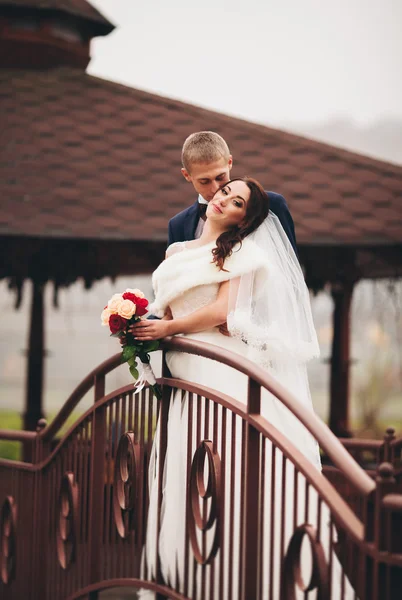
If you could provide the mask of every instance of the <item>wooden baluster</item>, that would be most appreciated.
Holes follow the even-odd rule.
[[[102,579],[102,568],[101,557],[103,534],[104,486],[104,473],[106,442],[106,406],[101,406],[96,409],[93,415],[91,432],[90,483],[89,534],[89,562],[90,582],[94,583]],[[105,375],[95,376],[94,389],[95,387],[94,400],[95,403],[103,397],[105,393]],[[98,596],[98,592],[94,592],[89,595],[90,600],[97,600]]]
[[[36,521],[35,527],[33,527],[32,545],[32,549],[43,548],[47,546],[47,536],[49,525],[48,520],[49,516],[48,503],[47,485],[49,485],[49,476],[45,474],[42,470],[37,470],[34,475],[33,514]],[[45,596],[45,586],[46,580],[43,576],[43,572],[47,569],[44,563],[46,559],[46,553],[36,552],[32,551],[32,557],[34,565],[33,570],[33,576],[35,581],[34,586],[37,598],[41,598]],[[44,418],[38,420],[36,429],[37,435],[35,441],[35,445],[32,445],[32,458],[34,463],[39,463],[43,460],[50,450],[50,442],[44,442],[39,433],[46,427],[47,422]]]
[[[241,567],[243,571],[243,580],[242,599],[247,600],[258,597],[258,562],[259,518],[259,487],[260,465],[260,434],[252,425],[248,424],[246,431],[245,482],[245,506],[243,538],[243,558]],[[260,385],[249,377],[248,392],[248,403],[247,408],[248,414],[259,415],[261,402],[260,395]]]
[[[157,567],[156,572],[156,581],[160,584],[164,584],[163,576],[161,571],[159,555],[158,549],[159,545],[159,536],[161,524],[162,486],[163,488],[163,475],[165,460],[167,445],[167,431],[169,410],[171,394],[171,387],[163,384],[162,397],[160,401],[159,420],[160,433],[159,448],[159,471],[157,475],[158,479],[158,512],[157,519],[156,560]],[[164,351],[162,362],[162,377],[165,378],[170,377],[170,373],[166,361],[166,356]],[[164,600],[164,596],[160,594],[156,594],[156,600]]]

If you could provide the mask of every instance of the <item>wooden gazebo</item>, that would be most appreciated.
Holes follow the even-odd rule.
[[[330,283],[334,302],[334,333],[331,364],[331,427],[338,435],[348,432],[349,314],[354,285],[362,278],[399,277],[402,273],[402,168],[303,138],[90,76],[84,71],[90,59],[90,38],[108,34],[114,27],[84,0],[30,0],[0,1],[0,113],[2,117],[0,160],[0,241],[2,252],[0,278],[8,278],[20,299],[24,279],[31,279],[34,285],[31,318],[25,427],[32,430],[42,415],[43,329],[43,285],[51,279],[57,289],[83,277],[87,285],[102,277],[151,272],[161,259],[166,245],[168,219],[194,201],[194,195],[180,173],[180,153],[183,140],[192,131],[208,129],[217,131],[228,141],[235,158],[233,174],[257,177],[267,188],[282,193],[288,201],[295,223],[300,256],[309,286],[315,291]]]

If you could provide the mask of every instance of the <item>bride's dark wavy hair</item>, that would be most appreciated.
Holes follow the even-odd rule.
[[[233,179],[226,183],[224,187],[234,181],[243,181],[248,187],[250,191],[250,197],[246,209],[246,214],[242,222],[239,226],[235,226],[224,232],[219,236],[216,242],[216,247],[212,250],[213,260],[220,270],[225,270],[224,265],[225,259],[231,255],[236,244],[241,243],[243,239],[259,227],[268,215],[269,211],[269,199],[267,194],[259,182],[252,178],[246,177],[242,178],[238,177]]]

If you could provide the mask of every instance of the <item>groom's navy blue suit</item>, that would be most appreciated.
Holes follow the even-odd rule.
[[[199,221],[199,205],[198,200],[195,203],[175,216],[169,221],[168,232],[168,244],[192,240],[194,239],[197,225]],[[267,194],[269,198],[270,206],[270,210],[276,214],[280,221],[284,230],[292,245],[297,256],[296,240],[293,220],[290,213],[284,197],[276,193],[268,191]]]

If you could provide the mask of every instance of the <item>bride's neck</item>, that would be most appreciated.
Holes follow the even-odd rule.
[[[217,228],[215,223],[211,222],[207,219],[204,226],[202,233],[199,240],[202,244],[207,244],[217,240],[216,239],[224,232],[221,228]]]

